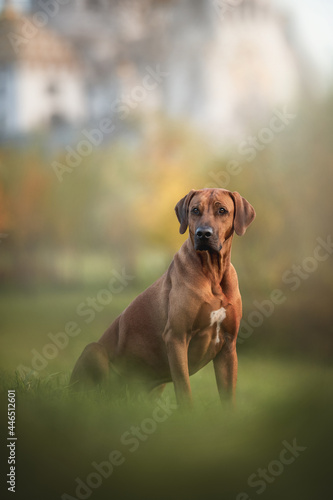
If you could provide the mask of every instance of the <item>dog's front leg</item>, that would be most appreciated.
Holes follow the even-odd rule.
[[[222,401],[226,400],[232,400],[232,403],[235,404],[235,393],[237,377],[238,362],[236,348],[236,339],[230,340],[231,339],[226,339],[225,343],[221,350],[213,360],[216,379],[219,394]]]
[[[171,375],[175,390],[177,401],[180,407],[190,407],[192,403],[192,399],[190,382],[188,364],[188,343],[185,336],[181,337],[177,336],[170,329],[165,332],[164,337],[170,369]]]

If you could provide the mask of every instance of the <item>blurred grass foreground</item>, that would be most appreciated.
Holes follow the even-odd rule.
[[[15,498],[26,499],[42,498],[67,500],[93,498],[104,500],[109,498],[150,500],[175,498],[194,499],[202,498],[235,500],[261,498],[273,500],[303,498],[307,500],[327,497],[330,485],[332,435],[329,431],[333,415],[333,369],[309,362],[255,355],[249,356],[241,354],[239,375],[237,412],[219,406],[212,367],[209,365],[191,378],[196,406],[192,412],[184,413],[177,411],[172,386],[168,386],[163,396],[157,401],[148,401],[143,398],[124,400],[112,394],[96,391],[74,396],[65,389],[69,378],[55,374],[23,383],[21,379],[1,375],[2,390],[7,393],[8,387],[16,390],[17,477]],[[6,429],[5,415],[3,411],[0,417]]]

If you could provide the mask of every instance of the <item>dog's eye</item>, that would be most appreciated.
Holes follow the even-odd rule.
[[[194,207],[191,211],[193,214],[198,215],[200,214],[200,212],[198,208]]]
[[[219,207],[218,212],[220,214],[226,214],[227,212],[227,210],[223,207]]]

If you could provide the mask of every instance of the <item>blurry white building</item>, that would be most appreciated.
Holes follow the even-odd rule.
[[[29,130],[36,126],[62,121],[73,124],[85,117],[88,123],[96,123],[105,116],[115,121],[120,117],[113,112],[112,103],[129,95],[134,88],[141,85],[149,67],[159,67],[169,75],[136,106],[132,114],[147,113],[160,108],[168,115],[194,122],[211,136],[217,136],[236,140],[255,124],[266,119],[274,107],[294,102],[301,90],[302,71],[297,51],[290,38],[287,20],[272,5],[272,0],[239,0],[232,2],[219,0],[77,0],[62,4],[55,0],[29,0],[31,16],[45,16],[48,22],[16,55],[8,41],[8,31],[20,33],[19,15],[3,15],[0,26],[0,89],[6,87],[0,94],[0,128]],[[81,69],[74,53],[68,46],[68,42],[74,47],[82,62]],[[117,132],[126,131],[126,123],[118,120]],[[50,28],[58,35],[52,34]]]
[[[214,0],[215,8],[215,38],[206,53],[206,90],[208,98],[204,113],[204,121],[210,124],[211,129],[215,127],[224,134],[238,136],[251,125],[256,125],[258,121],[263,121],[267,115],[271,115],[273,108],[297,102],[301,88],[299,63],[296,50],[289,39],[289,31],[288,20],[272,6],[272,2],[268,0],[246,0],[235,2],[229,2],[229,9],[220,9],[226,2]]]
[[[20,14],[15,10],[9,7],[0,14],[0,136],[19,135],[30,131],[48,128],[53,125],[72,124],[81,122],[86,118],[85,99],[85,91],[81,70],[78,59],[70,45],[69,41],[63,40],[47,28],[39,27],[31,19]]]

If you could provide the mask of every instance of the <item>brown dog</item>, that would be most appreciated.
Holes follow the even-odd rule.
[[[180,224],[180,234],[184,233],[189,225],[189,237],[175,256],[167,272],[133,301],[111,325],[97,343],[90,344],[85,348],[74,369],[71,382],[102,382],[111,371],[128,380],[135,378],[139,372],[151,389],[173,380],[178,403],[187,405],[191,402],[190,374],[195,373],[213,359],[219,393],[221,398],[225,395],[234,395],[237,376],[236,340],[242,314],[242,306],[236,271],[230,261],[233,234],[243,235],[255,216],[254,208],[239,193],[221,189],[191,190],[174,208]]]

